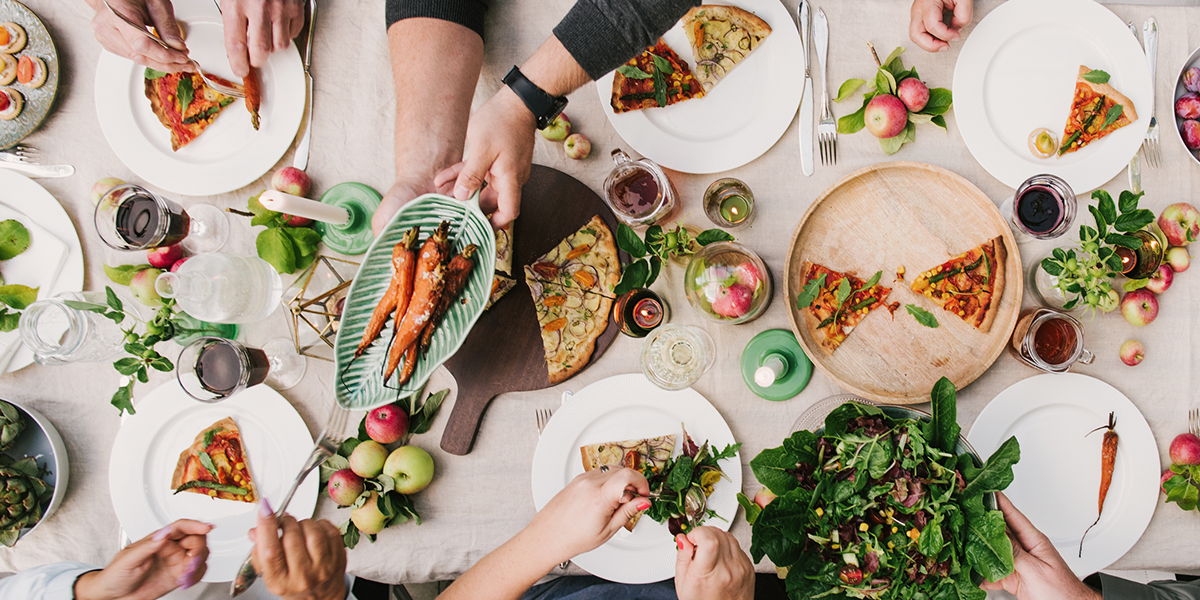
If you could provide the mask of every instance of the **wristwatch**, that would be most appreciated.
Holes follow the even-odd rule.
[[[555,97],[546,92],[533,83],[522,74],[518,67],[514,66],[502,80],[521,99],[537,120],[537,129],[544,129],[560,114],[568,103],[568,99],[564,96]]]

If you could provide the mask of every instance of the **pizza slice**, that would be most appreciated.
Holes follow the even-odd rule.
[[[1138,119],[1135,108],[1131,100],[1119,92],[1108,83],[1109,75],[1103,71],[1091,69],[1081,65],[1078,74],[1070,112],[1062,137],[1063,142],[1058,150],[1059,156],[1076,151],[1124,126],[1131,124]]]
[[[911,284],[912,291],[927,297],[947,311],[958,316],[984,333],[988,332],[996,316],[1003,293],[1005,282],[1006,249],[1003,238],[998,236],[936,267],[921,273]]]
[[[495,272],[491,291],[487,305],[485,306],[485,310],[490,309],[494,304],[511,290],[516,284],[515,280],[507,276],[500,273]]]
[[[630,468],[642,473],[647,466],[653,471],[659,471],[669,459],[675,446],[675,435],[671,434],[652,438],[586,445],[579,448],[585,472],[605,466]],[[631,532],[642,514],[637,514],[624,527]]]
[[[704,96],[704,91],[687,64],[660,38],[656,45],[650,47],[617,69],[614,75],[611,105],[616,114],[648,108],[668,106],[687,100]]]
[[[706,92],[749,56],[771,34],[771,27],[759,17],[738,7],[718,5],[702,5],[691,9],[682,19],[681,23],[691,45],[696,66],[696,76]]]
[[[581,370],[589,361],[598,338],[606,329],[613,299],[609,295],[620,279],[620,264],[612,232],[598,215],[549,252],[524,268],[526,282],[531,292],[541,330],[550,384],[557,384]]]
[[[803,312],[809,333],[827,355],[831,355],[854,329],[873,309],[886,305],[885,301],[891,290],[878,284],[881,273],[877,273],[870,279],[865,281],[851,274],[834,271],[823,266],[806,261],[802,265],[804,286],[797,303]]]
[[[513,229],[515,221],[512,221],[502,229],[495,231],[496,245],[495,272],[512,275],[513,248]]]
[[[227,417],[215,423],[198,434],[193,444],[181,453],[171,483],[176,494],[185,491],[228,500],[234,500],[253,504],[258,502],[258,496],[250,472],[239,429],[232,419]]]
[[[162,125],[170,131],[173,151],[177,151],[198,137],[234,99],[217,92],[207,85],[198,74],[185,72],[165,73],[147,69],[145,73],[145,95],[150,101],[152,110]]]

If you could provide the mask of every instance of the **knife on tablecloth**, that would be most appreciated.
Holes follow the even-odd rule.
[[[307,169],[311,136],[312,115],[314,100],[313,78],[310,72],[316,13],[316,0],[309,0],[309,10],[308,33],[303,68],[305,76],[307,99],[303,121],[303,133],[297,144],[292,167],[302,170]]]
[[[802,170],[805,176],[811,176],[814,171],[814,120],[815,116],[811,73],[811,62],[809,52],[811,34],[809,4],[807,0],[803,0],[799,3],[797,25],[802,39],[804,66],[804,88],[799,113],[799,140],[801,155]]]

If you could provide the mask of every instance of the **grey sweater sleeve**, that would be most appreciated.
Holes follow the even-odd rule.
[[[572,56],[592,79],[597,79],[625,62],[656,42],[659,37],[670,28],[692,7],[700,5],[700,0],[577,0],[575,5],[554,29],[554,34]]]
[[[1099,573],[1102,586],[1102,592],[1104,600],[1200,600],[1200,580],[1190,582],[1172,581],[1156,581],[1149,584],[1142,584],[1129,581],[1121,578]]]
[[[385,21],[388,28],[397,21],[409,18],[420,17],[435,18],[460,24],[476,32],[482,39],[484,30],[484,19],[487,7],[483,0],[385,0]]]

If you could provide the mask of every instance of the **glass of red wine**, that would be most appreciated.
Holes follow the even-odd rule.
[[[236,341],[215,337],[199,337],[185,346],[178,359],[176,372],[179,383],[186,393],[197,400],[204,402],[217,402],[230,397],[248,388],[265,382],[271,387],[277,390],[287,389],[297,384],[304,376],[306,364],[304,358],[298,354],[290,340],[278,339],[267,343],[260,349],[246,346]]]
[[[1067,182],[1061,178],[1050,174],[1040,174],[1029,178],[1016,189],[1013,199],[1001,207],[1002,214],[1007,214],[1016,232],[1038,239],[1053,239],[1065,234],[1074,221],[1077,205],[1075,194]],[[1011,201],[1011,208],[1007,207]]]
[[[125,184],[111,189],[97,204],[94,217],[97,232],[104,243],[117,250],[144,250],[180,244],[187,250],[196,254],[216,251],[223,246],[228,236],[228,223],[224,214],[214,206],[199,203],[186,209],[176,203],[137,185]]]

